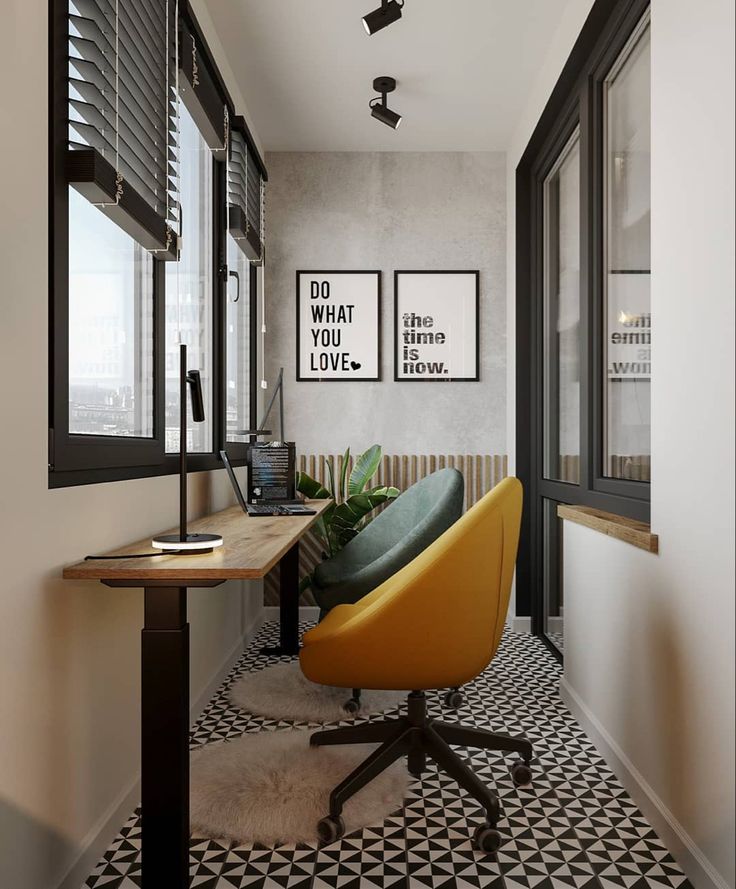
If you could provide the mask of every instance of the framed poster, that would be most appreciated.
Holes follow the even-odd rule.
[[[441,381],[454,382],[479,380],[479,271],[396,271],[394,281],[395,381]]]
[[[380,349],[381,271],[296,271],[297,307],[296,337],[297,345],[297,381],[380,381]]]

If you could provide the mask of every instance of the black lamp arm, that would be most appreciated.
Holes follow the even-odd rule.
[[[268,404],[263,415],[261,422],[256,430],[242,430],[238,431],[238,435],[266,435],[271,434],[270,430],[265,429],[265,426],[277,397],[279,398],[279,410],[280,430],[281,441],[285,441],[284,420],[283,381],[283,374],[284,370],[282,366],[279,370],[277,381]]]

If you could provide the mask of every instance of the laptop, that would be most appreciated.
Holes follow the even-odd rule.
[[[241,507],[248,515],[256,517],[278,515],[314,515],[316,511],[307,506],[300,500],[295,499],[287,500],[276,500],[265,503],[248,503],[245,499],[226,451],[221,449],[220,457],[225,467],[238,502]]]

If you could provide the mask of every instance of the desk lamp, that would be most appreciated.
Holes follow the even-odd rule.
[[[188,533],[187,526],[187,389],[190,393],[192,401],[192,415],[194,422],[203,422],[205,417],[200,374],[198,370],[187,370],[187,345],[182,343],[180,347],[180,477],[180,527],[179,534],[161,535],[152,540],[152,546],[157,549],[181,552],[206,553],[223,544],[223,537],[216,534]]]

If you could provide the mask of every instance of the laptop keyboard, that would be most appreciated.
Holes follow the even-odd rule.
[[[247,504],[247,511],[249,515],[279,515],[282,511],[280,506],[275,505]]]

